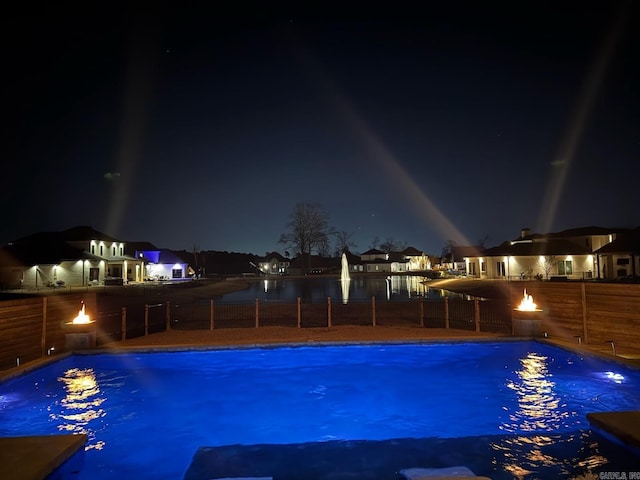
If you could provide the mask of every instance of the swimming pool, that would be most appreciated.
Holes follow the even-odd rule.
[[[580,473],[616,460],[604,456],[585,419],[587,412],[640,409],[640,372],[614,363],[581,355],[536,342],[481,342],[469,343],[385,344],[226,349],[182,352],[73,355],[25,375],[0,384],[0,436],[34,435],[81,432],[89,437],[82,479],[132,478],[183,478],[199,447],[247,446],[326,443],[338,440],[392,441],[396,439],[432,439],[445,451],[432,453],[434,460],[444,462],[451,448],[459,449],[455,462],[473,463],[475,473],[497,478],[513,478],[516,469],[533,478],[565,477],[565,473]],[[481,460],[476,452],[465,458],[465,451],[478,444],[487,449]],[[401,465],[405,467],[448,465]]]

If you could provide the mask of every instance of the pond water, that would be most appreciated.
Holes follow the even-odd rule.
[[[446,296],[464,298],[468,296],[436,288],[429,288],[428,277],[409,275],[376,276],[362,275],[353,277],[347,282],[343,282],[338,276],[332,277],[323,276],[293,277],[266,277],[252,283],[248,289],[224,295],[221,301],[225,303],[242,303],[251,302],[255,300],[268,301],[295,302],[298,297],[305,303],[326,301],[329,296],[333,301],[350,302],[369,301],[373,296],[378,301],[405,301],[412,298],[422,298],[438,299]]]

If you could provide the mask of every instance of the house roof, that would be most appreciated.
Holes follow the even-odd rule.
[[[134,256],[136,252],[157,251],[161,250],[150,242],[127,242],[125,245],[125,251],[127,255]]]
[[[408,256],[420,256],[424,255],[424,252],[420,251],[419,250],[411,246],[406,248],[401,252],[405,255]]]
[[[454,259],[459,260],[465,257],[476,257],[481,255],[484,249],[479,246],[451,246],[451,253]]]
[[[115,238],[86,226],[80,226],[57,232],[38,232],[11,242],[2,249],[2,264],[8,266],[25,266],[58,264],[64,261],[75,260],[99,260],[103,257],[92,254],[80,247],[75,246],[70,242],[88,242],[92,240],[100,240],[108,242],[119,242]]]
[[[361,256],[366,255],[385,255],[387,252],[382,251],[378,249],[373,248],[369,250],[360,254]]]
[[[620,235],[612,242],[602,247],[595,252],[597,254],[636,254],[640,253],[640,227],[634,230]]]
[[[564,230],[563,231],[543,234],[532,234],[521,237],[517,237],[512,241],[529,240],[547,238],[570,238],[601,235],[618,234],[629,232],[629,229],[623,228],[613,228],[594,226],[587,226]]]
[[[57,240],[59,241],[48,241],[41,244],[36,244],[29,242],[25,242],[17,243],[6,246],[1,249],[0,260],[1,265],[9,266],[55,265],[67,260],[71,260],[100,259],[79,247],[75,247],[66,242]]]
[[[272,252],[265,255],[265,256],[260,259],[260,261],[269,262],[269,261],[274,259],[274,258],[279,262],[287,262],[290,260],[277,252]]]
[[[591,252],[587,246],[565,239],[550,239],[546,241],[534,242],[519,242],[515,243],[509,242],[505,242],[501,245],[484,250],[479,255],[490,257],[501,256],[524,256],[571,255],[590,254]]]

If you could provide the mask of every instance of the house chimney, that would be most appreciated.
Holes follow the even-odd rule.
[[[523,227],[521,230],[521,238],[524,238],[530,235],[531,233],[530,229],[526,227]]]

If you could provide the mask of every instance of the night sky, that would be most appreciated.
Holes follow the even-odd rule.
[[[437,255],[447,241],[492,246],[518,236],[523,226],[540,233],[585,226],[640,227],[640,124],[638,91],[640,84],[640,26],[637,2],[548,2],[425,2],[420,8],[388,4],[384,9],[331,7],[297,10],[265,4],[236,12],[203,10],[153,12],[154,17],[131,17],[110,12],[90,17],[6,17],[3,28],[3,137],[0,244],[36,232],[86,225],[126,241],[149,241],[162,248],[234,251],[259,254],[285,248],[277,243],[296,202],[318,203],[328,212],[333,228],[353,233],[356,254],[371,248],[375,237],[399,241]]]

